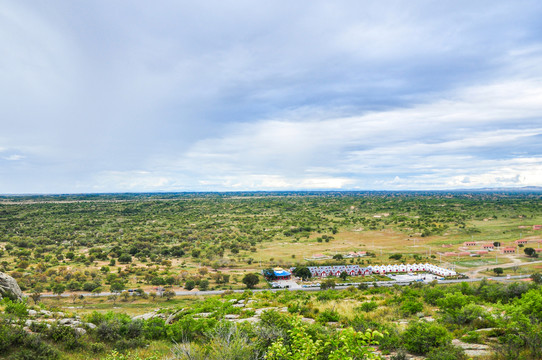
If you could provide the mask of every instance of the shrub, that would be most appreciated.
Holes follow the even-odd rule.
[[[106,342],[114,342],[120,338],[120,322],[115,320],[111,321],[105,321],[100,323],[96,329],[96,333],[99,340]]]
[[[4,308],[5,313],[11,314],[16,316],[20,318],[26,318],[28,315],[28,311],[26,303],[24,302],[11,301],[11,300],[7,298],[4,300],[5,306],[5,310]]]
[[[448,345],[442,346],[431,350],[428,355],[427,360],[466,360],[467,358],[462,348],[450,344]]]
[[[422,321],[418,321],[416,322],[411,322],[406,330],[403,334],[403,339],[406,349],[410,352],[415,354],[424,355],[428,353],[434,348],[451,344],[451,336],[445,328],[439,325]]]
[[[153,318],[146,321],[143,327],[143,333],[145,337],[150,340],[157,340],[165,338],[166,334],[166,329],[164,320],[160,318]]]
[[[339,314],[335,311],[333,310],[327,309],[323,311],[318,315],[318,322],[322,323],[333,322],[337,322],[341,319],[340,318]]]
[[[415,314],[422,311],[423,309],[423,304],[413,299],[409,299],[403,303],[401,307],[401,310],[404,314],[411,315]]]
[[[358,307],[355,309],[358,310],[366,312],[370,312],[378,308],[378,304],[376,302],[372,301],[368,301],[363,303]]]

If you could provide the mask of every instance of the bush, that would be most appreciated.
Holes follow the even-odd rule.
[[[5,306],[5,310],[4,308],[5,313],[11,314],[16,316],[19,318],[26,318],[28,315],[28,311],[26,303],[24,302],[11,301],[11,300],[7,298],[4,300]]]
[[[358,308],[357,306],[356,310],[358,310],[366,312],[370,312],[378,308],[378,304],[376,302],[372,301],[362,303]]]
[[[411,322],[406,330],[403,334],[403,341],[407,350],[412,353],[420,355],[428,354],[433,348],[435,348],[451,344],[451,336],[445,328],[439,325],[422,321],[415,322]]]
[[[143,327],[143,333],[146,339],[153,340],[158,340],[162,339],[166,337],[166,327],[164,319],[158,318],[153,318],[146,321]]]
[[[333,322],[337,322],[341,319],[340,318],[339,314],[335,311],[333,310],[327,309],[323,311],[318,315],[318,322],[322,323]]]
[[[462,348],[457,346],[449,345],[445,345],[434,349],[430,351],[428,355],[427,360],[466,360],[467,358]]]
[[[422,311],[423,309],[423,304],[413,299],[409,299],[406,301],[402,303],[401,310],[402,312],[407,315],[412,315]]]
[[[104,342],[114,342],[120,338],[120,321],[105,321],[100,323],[96,329],[96,332],[98,339]]]

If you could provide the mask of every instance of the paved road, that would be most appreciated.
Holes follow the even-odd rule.
[[[454,280],[438,280],[438,284],[449,284],[465,282],[478,282],[484,280],[491,280],[505,282],[514,281],[521,279],[529,278],[531,275],[516,275],[518,276],[502,277],[495,277],[473,278]],[[176,296],[199,296],[220,295],[227,291],[237,293],[242,293],[247,290],[241,289],[239,290],[220,290],[198,291],[175,291]],[[274,292],[287,290],[296,291],[318,291],[322,289],[319,287],[300,287],[302,288],[290,289],[253,289],[252,292],[258,292],[269,291]],[[403,286],[410,285],[417,282],[415,281],[380,281],[375,283],[379,286],[383,286],[388,287],[396,285]],[[110,292],[97,293],[99,294],[89,293],[77,293],[77,295],[82,295],[88,297],[109,296],[115,294]],[[353,285],[347,285],[348,286],[336,286],[336,289],[345,289]],[[57,297],[57,295],[43,294],[42,297]],[[73,294],[62,294],[61,297],[69,297]],[[374,287],[373,283],[367,283],[368,287]],[[360,283],[352,283],[357,286]]]

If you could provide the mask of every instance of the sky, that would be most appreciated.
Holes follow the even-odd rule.
[[[58,1],[0,0],[0,194],[189,191],[310,190],[432,190],[497,187],[542,186],[542,1],[339,1],[146,1],[128,0]]]

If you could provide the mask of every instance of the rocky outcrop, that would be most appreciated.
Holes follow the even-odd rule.
[[[23,300],[23,294],[19,286],[14,278],[4,273],[0,273],[0,298],[5,297],[9,298],[12,300]]]

